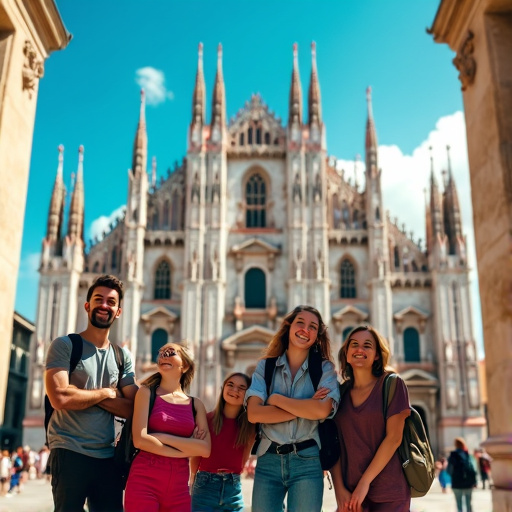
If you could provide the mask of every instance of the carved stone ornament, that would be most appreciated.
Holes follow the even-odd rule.
[[[476,71],[476,62],[473,56],[474,50],[474,43],[473,41],[474,35],[472,31],[468,31],[468,35],[462,44],[457,55],[453,60],[453,63],[459,72],[459,78],[462,85],[461,89],[464,91],[470,85],[474,82]]]
[[[23,90],[28,90],[30,99],[32,97],[32,93],[35,89],[38,79],[44,75],[44,66],[43,61],[37,58],[37,54],[32,44],[29,40],[26,40],[23,50],[25,56],[22,73],[23,81]]]

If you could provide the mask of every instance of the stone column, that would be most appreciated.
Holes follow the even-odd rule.
[[[462,85],[466,121],[476,247],[485,344],[488,402],[489,438],[484,444],[493,459],[492,472],[495,488],[493,492],[493,511],[498,512],[512,512],[512,402],[508,388],[512,380],[512,119],[512,67],[509,59],[512,54],[512,7],[510,3],[496,0],[442,0],[431,30],[436,42],[448,44],[457,54],[454,60]]]

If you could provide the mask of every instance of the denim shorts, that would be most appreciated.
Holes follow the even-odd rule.
[[[244,508],[241,486],[240,474],[234,473],[214,473],[198,471],[196,475],[192,489],[192,512],[242,511]]]

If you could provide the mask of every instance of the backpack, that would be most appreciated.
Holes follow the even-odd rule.
[[[69,376],[75,369],[82,356],[83,348],[83,341],[81,335],[74,333],[70,333],[68,336],[72,344],[72,350],[70,358],[69,371]],[[48,444],[48,428],[51,417],[54,411],[54,409],[47,394],[45,394],[44,402],[45,416],[44,422],[46,435],[46,444]],[[115,344],[111,344],[114,350],[115,357],[119,372],[119,380],[121,379],[124,372],[124,355],[121,348]]]
[[[326,419],[322,422],[318,422],[318,432],[321,444],[320,453],[319,452],[321,466],[323,470],[330,470],[335,464],[338,461],[341,451],[337,427],[333,419]],[[308,372],[315,391],[317,390],[322,374],[322,358],[320,352],[310,349],[308,359]],[[265,359],[265,380],[267,391],[267,395],[270,395],[270,390],[277,360],[277,357]],[[256,449],[261,439],[261,430],[255,445]],[[255,447],[252,452],[255,453]]]
[[[473,465],[469,454],[464,452],[454,451],[450,456],[449,463],[453,468],[451,472],[452,480],[452,487],[455,488],[469,489],[475,486],[477,479],[476,470]]]
[[[120,483],[123,489],[125,489],[132,462],[140,450],[134,446],[133,441],[132,427],[133,421],[133,416],[124,420],[120,419],[116,420],[124,423],[121,432],[116,442],[114,453],[114,463],[117,469],[117,473],[120,479]],[[148,412],[148,422],[156,397],[156,390],[159,384],[156,384],[150,387],[150,396]],[[196,416],[196,411],[194,397],[190,397],[194,419]]]
[[[412,406],[411,413],[405,420],[402,442],[397,451],[399,456],[406,479],[410,487],[411,493],[411,497],[420,497],[425,495],[429,490],[435,478],[435,462],[428,437],[420,415]],[[395,392],[398,375],[392,372],[385,377],[383,388],[383,405],[384,417],[386,418],[387,409],[393,397]]]

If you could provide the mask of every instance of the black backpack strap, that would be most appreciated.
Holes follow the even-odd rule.
[[[396,388],[398,376],[396,373],[391,373],[385,376],[383,387],[383,409],[384,417],[386,420],[387,410],[393,398]]]
[[[277,356],[272,358],[267,358],[265,361],[265,381],[266,385],[267,395],[268,397],[270,394],[271,386],[276,365],[277,360]]]
[[[309,375],[313,385],[315,393],[317,389],[323,373],[322,368],[322,357],[319,351],[314,349],[310,349],[308,357],[308,369]]]
[[[192,395],[191,398],[191,403],[193,414],[194,419],[196,418],[196,414],[195,399]]]
[[[70,358],[69,373],[70,375],[75,369],[82,356],[83,350],[83,342],[82,338],[79,334],[75,333],[71,333],[67,335],[71,341],[72,345],[72,350]]]
[[[156,390],[158,386],[158,384],[156,385],[150,386],[150,396],[149,403],[148,416],[148,420],[150,415],[156,399]]]
[[[119,388],[119,383],[123,376],[124,372],[124,362],[125,364],[124,352],[121,347],[120,347],[116,344],[110,343],[114,351],[115,358],[117,366],[119,371],[118,386]]]

